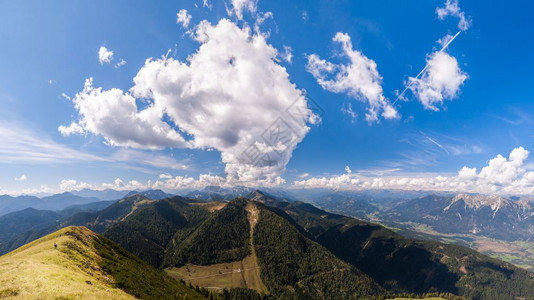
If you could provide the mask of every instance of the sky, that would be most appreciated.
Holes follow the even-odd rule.
[[[232,185],[351,189],[381,188],[534,195],[534,162],[529,155],[534,148],[532,76],[534,32],[534,21],[530,16],[534,4],[528,1],[487,1],[483,5],[474,1],[435,0],[413,1],[287,1],[244,0],[144,1],[20,1],[0,1],[0,194],[20,194],[51,193],[89,188],[140,189],[158,188],[170,191],[200,188],[209,185]]]

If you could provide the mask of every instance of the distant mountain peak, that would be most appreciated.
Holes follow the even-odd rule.
[[[450,206],[445,207],[444,211],[448,210],[454,204],[460,201],[464,202],[466,207],[473,209],[479,209],[483,207],[487,206],[491,207],[492,211],[495,213],[505,206],[509,206],[511,202],[510,200],[500,196],[496,195],[473,195],[462,193],[456,195],[452,200]]]

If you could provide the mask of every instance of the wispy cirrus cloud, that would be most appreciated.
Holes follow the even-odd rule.
[[[10,122],[2,121],[0,124],[0,141],[0,164],[10,164],[14,163],[31,164],[42,164],[57,163],[62,164],[76,162],[99,161],[108,161],[108,160],[92,154],[82,152],[68,147],[53,140],[45,134],[28,128],[24,125],[17,122]]]
[[[177,160],[158,151],[150,151],[119,148],[111,151],[104,155],[98,155],[85,151],[72,148],[67,145],[59,143],[55,141],[44,133],[38,130],[28,128],[28,126],[16,121],[2,121],[0,125],[0,164],[29,164],[54,165],[58,164],[65,165],[71,164],[104,163],[109,164],[115,167],[126,169],[135,169],[144,173],[153,173],[157,171],[147,169],[147,168],[159,170],[163,169],[186,170],[191,168],[188,160]]]

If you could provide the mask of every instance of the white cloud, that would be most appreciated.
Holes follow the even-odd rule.
[[[61,93],[61,96],[66,99],[70,101],[71,99],[71,97],[64,93]]]
[[[341,112],[349,116],[351,120],[351,123],[354,123],[356,120],[358,115],[354,112],[352,107],[352,103],[348,103],[347,108],[343,107],[341,108]]]
[[[520,147],[513,150],[510,154],[508,159],[500,155],[490,160],[487,166],[482,169],[478,176],[482,180],[486,181],[492,184],[509,184],[521,175],[525,173],[525,169],[523,169],[524,161],[528,158],[529,152],[522,147]]]
[[[257,11],[257,0],[231,0],[231,4],[233,8],[227,11],[230,16],[235,15],[238,20],[242,20],[243,18],[243,14],[246,10],[247,11],[253,14]]]
[[[446,48],[449,43],[455,38],[454,36],[450,34],[446,34],[444,37],[440,38],[437,42],[443,49]]]
[[[57,193],[59,192],[72,191],[84,189],[101,190],[109,189],[120,190],[137,190],[160,189],[172,192],[195,189],[200,189],[211,186],[231,187],[235,185],[226,178],[221,176],[206,174],[201,174],[197,177],[185,176],[173,176],[164,173],[159,175],[158,179],[154,181],[148,180],[144,183],[136,180],[131,180],[125,183],[121,178],[117,178],[113,181],[96,184],[92,184],[87,182],[74,179],[65,179],[60,182],[57,189],[47,189],[47,192]],[[284,179],[277,177],[273,181],[262,184],[250,183],[246,186],[255,187],[263,186],[266,187],[273,187],[283,185],[286,183]],[[30,193],[40,192],[35,190]],[[11,191],[10,194],[18,194]]]
[[[88,189],[92,188],[93,187],[89,184],[85,182],[77,182],[77,180],[71,179],[63,179],[59,185],[60,192],[61,191],[68,191],[79,190],[87,188]]]
[[[105,46],[101,46],[98,53],[99,59],[100,64],[103,65],[104,63],[108,63],[109,65],[113,59],[113,55],[114,55],[113,51],[108,50]]]
[[[458,28],[463,31],[466,31],[470,27],[471,23],[471,17],[466,17],[464,12],[460,8],[458,4],[458,0],[446,0],[444,7],[440,7],[436,8],[436,13],[440,20],[444,20],[448,16],[456,17],[459,19]]]
[[[285,69],[276,62],[277,52],[261,34],[252,34],[248,27],[240,28],[229,20],[223,19],[216,26],[204,21],[197,26],[194,38],[201,43],[199,49],[184,62],[167,57],[147,60],[134,79],[134,85],[128,93],[117,89],[105,90],[93,87],[91,79],[87,80],[84,90],[73,99],[80,118],[70,126],[59,130],[68,135],[80,126],[84,132],[103,135],[110,145],[154,149],[167,147],[207,149],[215,149],[221,152],[222,162],[226,164],[225,170],[229,180],[244,182],[254,180],[280,182],[279,175],[283,173],[295,147],[310,130],[305,123],[318,121],[308,108],[302,92],[291,82]],[[134,97],[146,100],[149,105],[143,109],[138,108]],[[161,120],[165,117],[173,122],[176,128]],[[187,141],[181,136],[180,131],[188,135]]]
[[[118,63],[115,64],[115,68],[119,68],[123,66],[127,63],[124,59],[120,58]]]
[[[352,172],[352,171],[348,165],[345,167],[345,170],[347,174],[351,174]]]
[[[18,181],[25,181],[27,180],[27,176],[23,174],[19,177],[16,177],[15,180]]]
[[[464,166],[458,173],[458,178],[464,180],[473,180],[477,178],[477,169],[475,168],[471,168]]]
[[[292,56],[293,58],[292,52],[292,48],[289,46],[284,46],[284,51],[280,53],[280,57],[285,61],[289,63],[293,62],[292,61]]]
[[[389,189],[464,192],[487,194],[503,194],[534,195],[534,170],[528,170],[526,161],[530,152],[519,146],[512,150],[508,158],[498,155],[489,161],[487,166],[484,166],[478,174],[477,169],[464,166],[455,176],[449,176],[430,174],[420,177],[401,176],[377,177],[364,176],[364,172],[342,174],[329,177],[315,177],[304,180],[293,182],[293,187],[301,187],[308,188],[312,187],[333,188],[339,188],[352,190],[365,189]]]
[[[188,12],[186,9],[181,9],[177,14],[177,24],[181,24],[183,28],[188,28],[192,17]]]
[[[82,181],[78,181],[74,179],[63,179],[59,185],[59,192],[74,191],[78,191],[83,189],[102,190],[108,189],[121,190],[145,190],[150,189],[152,185],[150,181],[144,184],[135,180],[132,180],[125,183],[122,179],[117,178],[111,183],[104,183],[97,185],[92,184]]]
[[[336,93],[345,93],[351,97],[360,101],[367,102],[369,106],[365,119],[369,122],[373,122],[378,120],[379,116],[389,119],[397,117],[397,112],[384,96],[381,84],[382,78],[378,72],[376,63],[357,50],[353,50],[350,36],[345,33],[338,32],[332,40],[341,44],[344,55],[350,60],[350,64],[334,64],[322,59],[317,54],[312,54],[308,56],[308,63],[306,67],[307,71],[311,73],[323,89]]]
[[[303,173],[298,176],[300,179],[301,179],[309,177],[311,175],[308,173]]]
[[[185,147],[186,143],[180,134],[173,130],[170,125],[161,120],[163,112],[153,105],[139,112],[134,97],[118,89],[105,90],[93,87],[93,78],[86,80],[83,92],[77,93],[73,100],[80,117],[79,121],[73,122],[67,127],[59,126],[58,130],[65,136],[87,132],[103,135],[111,146],[119,146],[152,149],[160,149],[166,147]]]
[[[426,63],[427,65],[423,74],[420,78],[415,77],[410,77],[407,83],[407,87],[413,92],[416,97],[423,105],[427,109],[438,111],[437,105],[441,105],[444,100],[451,100],[455,98],[464,82],[467,78],[467,74],[460,69],[456,58],[444,52],[436,51],[428,56]]]

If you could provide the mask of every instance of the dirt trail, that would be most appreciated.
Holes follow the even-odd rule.
[[[256,266],[259,266],[258,261],[255,250],[254,243],[254,230],[259,218],[259,211],[255,203],[251,201],[246,206],[248,219],[250,223],[250,238],[251,256]],[[268,294],[268,289],[264,284],[261,279],[260,273],[260,269],[259,267],[252,270],[253,274],[249,278],[253,282],[246,282],[247,286],[257,286],[255,287],[261,286],[261,291],[266,294]]]

